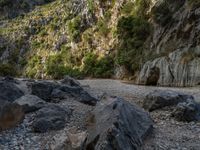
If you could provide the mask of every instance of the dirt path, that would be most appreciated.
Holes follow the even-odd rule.
[[[150,138],[145,141],[145,145],[143,146],[143,150],[200,150],[200,123],[193,123],[195,122],[188,123],[178,122],[170,117],[170,109],[165,109],[156,111],[150,114],[155,123],[154,125],[154,129],[153,133]],[[123,83],[117,80],[109,80],[101,79],[99,80],[84,80],[80,81],[84,86],[89,85],[91,88],[93,93],[97,94],[101,94],[105,92],[112,95],[123,97],[127,100],[131,102],[135,102],[139,104],[146,94],[156,89],[167,90],[172,90],[186,93],[191,94],[195,97],[196,101],[200,102],[200,87],[182,88],[159,87],[149,87],[127,84]]]

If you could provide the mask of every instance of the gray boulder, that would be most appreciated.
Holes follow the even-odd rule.
[[[18,98],[19,98],[25,94],[14,84],[14,83],[6,81],[7,80],[1,80],[0,83],[0,100],[3,100],[12,102]]]
[[[127,102],[122,99],[118,98],[109,98],[109,99],[96,106],[94,110],[88,118],[86,126],[88,133],[87,142],[86,140],[85,146],[87,150],[124,150],[137,150],[142,146],[143,140],[148,134],[152,131],[153,123],[151,119],[148,114],[138,107]]]
[[[20,123],[24,118],[24,113],[23,109],[20,105],[6,101],[0,100],[0,131],[6,129],[13,127]]]
[[[95,106],[98,101],[97,99],[93,97],[86,91],[81,87],[79,86],[73,86],[65,85],[53,82],[41,81],[37,81],[39,82],[34,82],[29,84],[29,88],[31,89],[31,94],[35,95],[43,99],[48,102],[55,102],[58,100],[60,100],[70,98],[74,98],[78,101],[85,104],[91,105]]]
[[[181,102],[185,102],[189,99],[193,100],[194,99],[192,95],[189,95],[173,91],[167,90],[166,91],[160,90],[156,90],[146,95],[145,99],[143,101],[143,108],[149,111],[154,111],[154,110],[162,108],[168,106],[174,106]]]
[[[65,84],[71,86],[80,86],[81,85],[80,82],[79,82],[73,78],[69,76],[65,76],[65,78],[59,82],[63,83],[61,84]]]
[[[33,95],[25,95],[16,100],[14,102],[22,106],[24,110],[25,113],[33,112],[36,111],[45,106],[46,102],[38,97]]]
[[[179,103],[175,108],[171,115],[173,117],[178,121],[189,122],[193,121],[197,121],[200,120],[200,104],[197,103],[193,100],[188,100],[187,102]]]
[[[65,127],[66,121],[69,120],[70,117],[72,113],[70,109],[68,108],[64,109],[59,106],[51,104],[44,107],[38,111],[35,119],[33,123],[33,131],[36,132],[42,133],[47,132],[51,130],[59,130]]]
[[[48,102],[52,101],[51,100],[51,94],[53,90],[54,89],[60,86],[57,83],[44,81],[39,81],[35,82],[29,83],[29,85],[28,85],[31,90],[31,94],[34,95],[35,95]]]

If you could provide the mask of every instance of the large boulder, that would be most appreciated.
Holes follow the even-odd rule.
[[[80,86],[75,86],[65,85],[53,82],[41,81],[37,81],[39,82],[31,82],[33,83],[29,84],[29,88],[31,89],[31,94],[35,95],[43,99],[48,102],[53,102],[59,100],[71,98],[71,97],[80,102],[86,104],[95,106],[98,101],[95,97],[93,97],[86,91]]]
[[[60,92],[60,96],[65,98],[65,97],[69,96],[73,97],[78,101],[82,103],[94,106],[98,102],[98,98],[97,100],[96,98],[92,96],[86,91],[81,87],[75,87],[69,86],[65,85],[67,86],[62,86],[59,88],[55,90],[59,90]],[[58,96],[59,98],[59,95]]]
[[[173,117],[178,121],[188,122],[195,121],[199,121],[200,119],[200,104],[197,103],[193,100],[188,100],[188,101],[181,103],[178,104],[173,111],[171,115]]]
[[[189,99],[193,100],[194,99],[192,95],[189,95],[173,91],[169,90],[164,90],[166,91],[160,90],[156,90],[146,95],[145,99],[143,101],[143,108],[149,111],[153,111],[157,109],[159,109],[168,106],[174,106],[181,102],[184,102],[188,100]]]
[[[51,94],[53,90],[54,89],[59,86],[57,83],[44,81],[39,81],[35,82],[29,83],[29,85],[28,85],[31,90],[31,94],[34,95],[35,95],[46,101],[49,101],[47,102],[51,101]]]
[[[24,110],[25,113],[33,112],[36,111],[45,106],[46,102],[38,97],[34,95],[25,95],[16,100],[14,102],[22,106]]]
[[[0,131],[6,129],[13,127],[20,123],[24,118],[24,113],[23,109],[20,105],[6,101],[0,100]]]
[[[135,150],[139,149],[142,145],[144,138],[152,131],[153,123],[151,119],[148,114],[138,107],[127,102],[122,99],[118,98],[110,98],[100,103],[99,103],[88,118],[86,126],[87,127],[88,135],[87,140],[85,144],[86,149],[89,150]]]
[[[69,120],[70,117],[72,113],[70,109],[68,108],[64,109],[59,106],[51,104],[44,107],[38,111],[34,121],[33,124],[33,131],[36,132],[42,133],[47,132],[51,130],[59,130],[65,127],[66,121]]]
[[[12,102],[17,99],[24,95],[24,93],[12,82],[10,82],[6,80],[1,80],[0,83],[0,100]]]

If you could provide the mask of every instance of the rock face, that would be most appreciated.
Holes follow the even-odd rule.
[[[178,103],[185,102],[189,100],[193,100],[194,99],[193,96],[184,94],[182,93],[175,92],[173,91],[168,91],[156,90],[147,94],[143,102],[143,108],[149,111],[153,111],[157,109],[160,109],[167,106],[174,106],[178,104]]]
[[[135,106],[121,99],[110,98],[109,100],[97,105],[93,112],[88,119],[87,124],[88,137],[86,143],[86,150],[112,150],[116,149],[123,150],[135,150],[139,149],[142,144],[143,139],[145,138],[152,129],[152,125],[153,125],[152,121],[147,113]]]
[[[6,101],[4,100],[12,102],[18,98],[19,98],[25,94],[13,83],[5,80],[1,80],[0,83],[0,100]]]
[[[170,53],[168,57],[163,57],[153,60],[155,61],[150,61],[146,63],[145,64],[142,69],[140,73],[138,83],[141,84],[149,85],[149,78],[151,78],[155,79],[156,85],[169,86],[191,86],[198,85],[200,82],[200,68],[199,70],[200,62],[200,58],[196,58],[190,54],[188,53],[192,53],[192,55],[199,55],[200,53],[200,49],[198,48],[194,50],[196,51],[189,50],[183,51],[185,50],[178,50],[172,53]],[[152,68],[153,68],[157,67],[159,71],[156,73],[152,74]],[[158,78],[153,78],[156,76]]]
[[[198,104],[192,100],[188,100],[187,102],[179,103],[174,110],[171,115],[177,120],[180,121],[188,122],[195,121],[199,121],[200,119],[200,104]]]
[[[71,114],[71,110],[69,109],[64,109],[59,106],[51,104],[44,107],[38,111],[35,119],[33,123],[33,131],[36,132],[42,133],[47,132],[51,130],[59,130],[63,128],[64,128],[66,121],[70,118]]]
[[[0,100],[0,131],[6,129],[16,126],[19,123],[24,119],[24,113],[23,109],[20,105],[13,103],[11,103],[7,101]]]
[[[16,100],[14,102],[22,106],[25,113],[27,113],[31,112],[36,111],[45,106],[46,102],[38,97],[33,95],[25,95]]]
[[[200,22],[199,18],[200,16],[200,7],[195,5],[192,7],[187,4],[191,3],[186,0],[179,0],[172,2],[168,3],[169,14],[171,12],[171,19],[167,21],[164,25],[154,24],[155,29],[152,36],[151,47],[152,53],[155,52],[158,56],[156,59],[148,61],[144,64],[142,68],[138,77],[138,84],[147,84],[148,78],[151,78],[151,69],[155,67],[159,68],[160,73],[157,82],[158,85],[167,86],[192,86],[196,85],[200,83],[200,68],[199,70],[200,60],[199,56],[200,52],[199,41],[200,30],[199,26]],[[164,18],[163,15],[160,19]]]

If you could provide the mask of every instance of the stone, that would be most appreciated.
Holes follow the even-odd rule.
[[[61,134],[57,137],[54,138],[55,143],[54,143],[51,145],[51,149],[56,150],[78,150],[82,149],[85,141],[87,137],[87,133],[84,131],[76,133],[72,133],[69,131],[67,132],[65,132]]]
[[[79,82],[73,78],[69,76],[65,76],[65,78],[59,82],[63,83],[61,84],[65,84],[71,86],[80,86],[81,85],[80,82]]]
[[[42,108],[38,111],[32,126],[34,132],[44,133],[53,130],[59,130],[64,128],[67,121],[69,120],[72,113],[70,109],[68,108],[65,109],[60,107],[60,106],[53,104],[49,105],[48,105]]]
[[[135,105],[130,104],[130,103],[119,98],[110,98],[98,104],[91,114],[89,116],[86,122],[86,127],[88,132],[88,136],[85,145],[86,150],[113,150],[117,149],[122,150],[133,150],[140,149],[142,145],[144,139],[149,135],[153,128],[153,123],[148,113],[145,112],[141,109]]]
[[[23,121],[24,117],[24,112],[22,106],[21,106],[17,104],[6,101],[0,100],[0,131],[3,130],[8,129],[15,126],[21,122]]]
[[[23,91],[22,91],[16,86],[17,85],[13,83],[5,80],[4,81],[0,81],[0,100],[13,102],[15,100],[19,98],[24,95]]]
[[[76,98],[74,99],[82,103],[94,106],[98,102],[98,98],[97,100],[96,98],[92,96],[86,91],[81,87],[77,87],[65,85],[66,86],[61,86],[58,88],[53,90],[52,94],[52,98],[65,99],[69,97],[71,97]]]
[[[174,106],[181,102],[184,102],[188,100],[189,99],[193,99],[195,98],[191,95],[189,95],[173,91],[169,90],[155,90],[155,91],[148,93],[142,103],[144,109],[149,111],[153,111],[157,109],[160,109],[167,106]]]
[[[175,108],[171,115],[173,117],[178,121],[189,122],[195,121],[199,121],[200,119],[200,104],[197,103],[193,100],[188,100],[188,101],[181,103],[178,104]]]
[[[48,102],[52,101],[51,100],[51,94],[53,90],[54,89],[59,86],[57,83],[44,81],[40,81],[36,82],[29,83],[29,85],[28,85],[31,90],[31,94],[34,95],[35,95],[44,100]]]
[[[34,95],[28,95],[30,94],[26,95],[25,95],[14,101],[16,103],[22,106],[24,110],[25,113],[28,113],[36,111],[40,109],[46,105],[46,102],[38,97]]]

